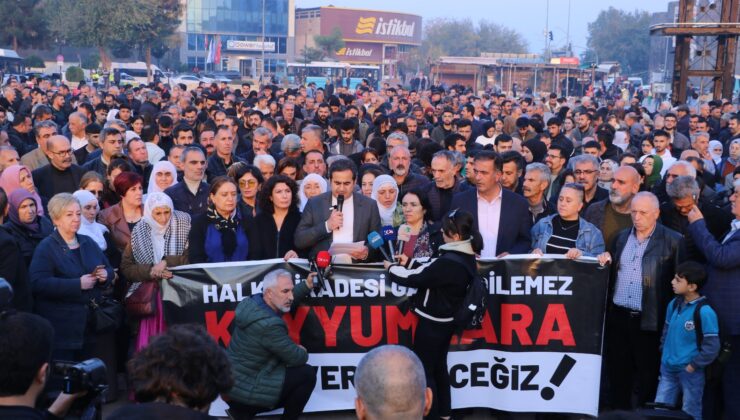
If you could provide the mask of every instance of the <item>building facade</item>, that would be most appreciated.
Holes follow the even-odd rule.
[[[422,31],[422,16],[404,13],[358,9],[329,7],[297,9],[295,13],[296,24],[295,39],[295,58],[299,61],[305,47],[316,48],[314,37],[318,35],[326,36],[334,33],[337,28],[341,32],[345,47],[331,53],[327,59],[349,63],[381,66],[381,74],[384,79],[393,79],[397,77],[397,64],[408,53],[421,45]]]
[[[259,78],[263,68],[266,76],[274,75],[280,77],[285,74],[288,57],[293,56],[295,25],[295,0],[182,0],[184,15],[179,30],[181,36],[180,61],[187,64],[188,70],[213,71],[237,71],[244,78]]]

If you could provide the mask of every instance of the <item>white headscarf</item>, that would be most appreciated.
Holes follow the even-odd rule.
[[[709,152],[710,154],[712,159],[716,165],[719,165],[722,159],[723,150],[723,146],[721,142],[717,140],[711,140],[709,143]],[[719,153],[715,153],[714,150],[718,146],[720,150]]]
[[[300,211],[302,212],[308,200],[305,194],[304,189],[305,185],[309,182],[318,182],[322,194],[328,190],[328,183],[324,178],[317,174],[312,173],[307,175],[301,182],[299,189],[298,194],[300,200],[299,207]]]
[[[161,192],[154,192],[147,195],[144,207],[143,222],[150,226],[151,230],[151,238],[154,255],[154,261],[161,261],[165,252],[165,235],[170,224],[160,225],[152,216],[153,210],[160,207],[168,207],[172,213],[171,218],[174,217],[174,207],[171,198],[167,195]]]
[[[376,201],[380,215],[382,225],[392,225],[393,221],[393,215],[396,209],[399,191],[399,188],[394,178],[389,175],[384,174],[374,178],[371,198]],[[382,205],[378,200],[378,190],[385,185],[392,185],[395,190],[396,195],[391,206],[387,208]]]
[[[158,187],[156,183],[156,173],[165,170],[171,173],[173,178],[173,182],[170,186],[174,185],[178,183],[177,178],[177,171],[175,165],[168,161],[158,161],[154,166],[151,173],[147,190],[147,195],[156,192],[162,192],[163,190]]]
[[[81,219],[81,224],[77,233],[83,235],[87,236],[94,240],[101,250],[104,251],[107,249],[107,243],[104,234],[108,232],[108,229],[103,225],[95,221],[90,222],[86,217],[82,216]],[[73,196],[79,201],[81,208],[93,201],[99,205],[97,198],[90,192],[86,190],[78,190],[73,193]]]

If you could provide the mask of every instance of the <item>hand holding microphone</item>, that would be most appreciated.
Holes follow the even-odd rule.
[[[408,243],[411,239],[411,226],[407,224],[403,224],[398,227],[397,233],[397,238],[399,254],[402,253],[406,243]]]

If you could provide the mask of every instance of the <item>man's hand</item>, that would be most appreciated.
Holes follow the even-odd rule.
[[[62,418],[66,417],[67,412],[68,412],[75,400],[87,394],[87,391],[83,391],[75,394],[71,394],[61,393],[47,410],[55,416]]]
[[[306,279],[306,285],[307,285],[309,289],[313,289],[314,285],[314,284],[313,280],[317,274],[316,272],[313,272],[309,273]]]
[[[284,260],[287,261],[294,258],[298,258],[298,254],[293,250],[289,250],[284,256]]]
[[[693,223],[701,219],[703,219],[703,215],[699,209],[696,205],[694,205],[687,215],[687,220],[688,218],[689,223]]]
[[[537,248],[536,248],[532,250],[531,253],[532,254],[540,256],[543,256],[544,254],[541,249]]]
[[[360,249],[356,251],[349,254],[353,259],[358,260],[363,260],[367,259],[369,253],[369,249],[365,246],[364,246]]]
[[[396,257],[401,266],[406,266],[409,260],[409,257],[404,254],[397,254]]]
[[[695,372],[695,368],[690,364],[688,364],[685,369],[687,373],[693,373]]]
[[[603,266],[607,264],[611,263],[612,259],[610,254],[609,252],[605,252],[597,256],[600,265]]]
[[[330,231],[335,231],[340,229],[343,225],[343,213],[337,210],[332,210],[329,218],[327,221],[327,225]]]

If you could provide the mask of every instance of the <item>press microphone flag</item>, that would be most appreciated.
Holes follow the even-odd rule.
[[[387,261],[392,262],[393,260],[389,257],[387,253],[383,247],[384,242],[382,238],[378,232],[373,231],[368,234],[367,239],[368,245],[373,249],[379,249]]]
[[[403,224],[398,227],[397,232],[397,239],[398,243],[399,253],[403,252],[403,249],[406,243],[408,243],[411,239],[411,226],[407,224]]]
[[[396,238],[396,234],[395,229],[391,226],[387,225],[382,227],[381,232],[382,230],[382,236],[384,240],[388,245],[390,252],[391,257],[395,259],[395,253],[393,243]]]

